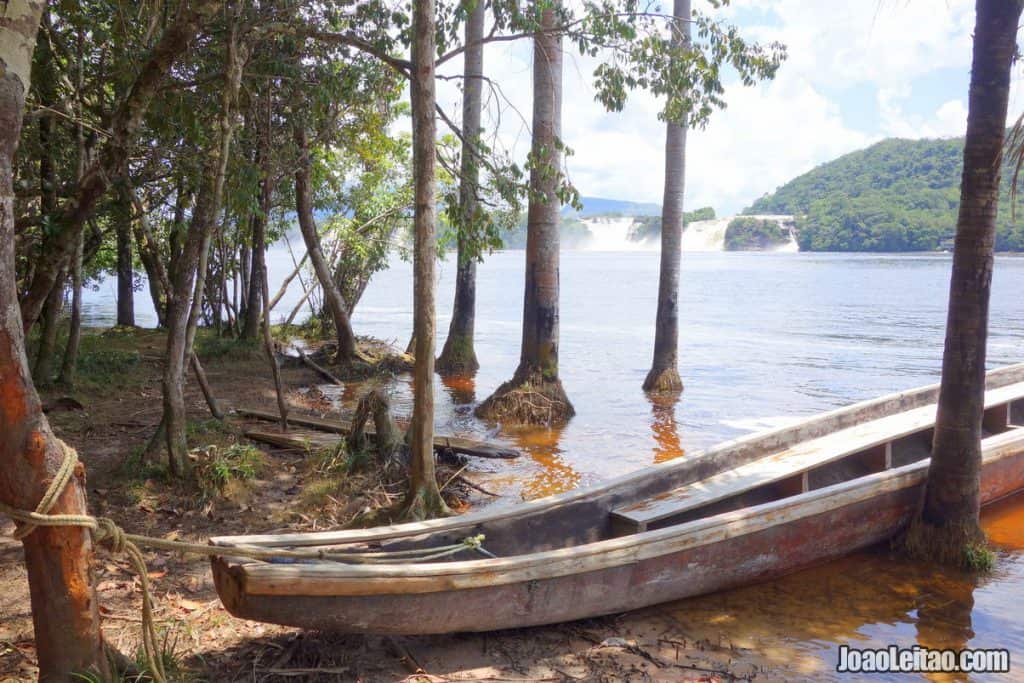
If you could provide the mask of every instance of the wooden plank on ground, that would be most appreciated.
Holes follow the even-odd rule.
[[[434,439],[434,449],[438,451],[447,450],[468,456],[498,459],[513,459],[520,456],[519,452],[511,448],[460,437],[436,435]],[[338,434],[348,434],[351,430],[351,421],[335,419],[329,420],[312,416],[296,415],[289,415],[289,422],[295,425]],[[279,416],[275,412],[246,408],[239,408],[235,411],[240,415],[270,421],[279,421]],[[372,425],[367,425],[366,434],[372,438],[375,432]]]

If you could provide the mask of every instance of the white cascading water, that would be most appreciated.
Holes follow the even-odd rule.
[[[581,220],[591,233],[591,238],[586,244],[586,250],[591,251],[637,251],[652,250],[658,247],[657,243],[647,243],[630,240],[629,235],[631,229],[637,221],[632,217],[620,217],[602,216]]]
[[[724,250],[725,232],[732,217],[690,222],[684,229],[681,242],[682,252],[715,252]]]
[[[600,216],[581,219],[592,235],[584,248],[589,251],[642,251],[659,250],[661,240],[635,241],[629,239],[630,232],[637,220],[633,217]],[[684,227],[681,244],[683,252],[724,252],[725,235],[729,224],[736,216],[693,222]],[[753,215],[749,218],[776,221],[789,235],[789,242],[770,250],[776,252],[798,252],[799,247],[795,237],[795,227],[793,215]]]

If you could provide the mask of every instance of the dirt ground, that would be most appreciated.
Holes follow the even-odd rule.
[[[712,624],[685,624],[678,615],[654,610],[549,627],[483,634],[394,638],[351,636],[297,630],[234,619],[219,605],[206,560],[160,552],[145,552],[159,621],[177,681],[714,681],[778,679],[777,660],[725,640]],[[351,500],[330,499],[334,505],[321,506],[311,497],[321,486],[323,464],[306,453],[266,447],[257,476],[242,487],[228,487],[217,495],[200,495],[194,482],[177,485],[140,459],[141,449],[156,428],[161,414],[160,372],[164,338],[156,331],[114,331],[88,336],[83,344],[83,368],[75,396],[83,408],[56,405],[48,415],[58,435],[76,448],[87,469],[91,511],[113,518],[129,532],[202,542],[211,535],[290,530],[321,530],[335,526],[355,509],[388,502],[387,490],[347,491]],[[0,671],[0,682],[35,680],[37,672],[27,583],[20,544],[10,540],[11,522],[0,520]],[[228,407],[274,408],[274,390],[265,356],[209,337],[197,345],[215,394]],[[141,605],[139,583],[124,562],[99,551],[96,574],[105,638],[122,652],[132,657],[138,652]],[[230,416],[226,426],[212,420],[195,383],[188,383],[190,445],[201,453],[247,441],[239,435],[246,422]],[[296,411],[329,414],[332,407],[305,390],[322,380],[299,363],[282,368],[289,402]],[[50,390],[42,396],[51,402],[67,394]]]

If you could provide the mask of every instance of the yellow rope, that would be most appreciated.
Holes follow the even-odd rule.
[[[155,626],[148,572],[139,545],[170,551],[209,556],[226,555],[258,560],[280,559],[319,560],[372,564],[419,562],[445,557],[469,549],[494,557],[482,547],[483,534],[465,538],[461,542],[447,546],[380,553],[333,553],[324,550],[302,551],[244,546],[221,547],[128,534],[109,518],[77,514],[48,514],[71,478],[78,460],[76,451],[59,439],[64,455],[60,468],[33,512],[17,509],[0,502],[0,512],[15,520],[16,527],[13,537],[21,541],[39,527],[81,527],[89,530],[94,543],[117,555],[124,555],[139,578],[143,598],[142,633],[144,654],[155,683],[166,683],[166,674],[160,654],[158,634]]]
[[[64,514],[52,515],[48,514],[70,479],[77,462],[77,453],[60,440],[64,455],[60,468],[41,499],[34,512],[28,513],[0,503],[0,510],[16,521],[17,527],[13,535],[17,540],[22,540],[40,526],[77,526],[89,529],[96,544],[105,547],[116,555],[125,555],[134,572],[139,576],[143,601],[142,628],[143,651],[152,677],[156,683],[166,683],[166,674],[158,645],[158,638],[154,621],[151,595],[147,569],[141,551],[112,520],[84,515]]]

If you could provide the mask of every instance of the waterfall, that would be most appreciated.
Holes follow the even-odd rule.
[[[688,224],[683,231],[681,243],[683,252],[710,252],[723,251],[726,230],[732,217],[721,218],[701,221],[695,221]]]
[[[637,251],[652,250],[657,248],[657,244],[647,244],[629,239],[629,234],[636,221],[631,217],[622,217],[601,216],[581,220],[590,232],[590,236],[585,248],[590,251]]]

